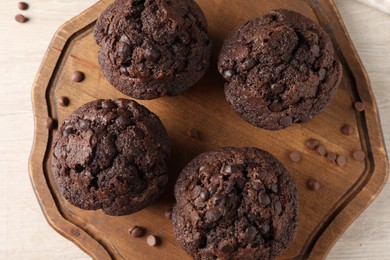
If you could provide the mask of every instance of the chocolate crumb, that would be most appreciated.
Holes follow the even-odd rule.
[[[22,14],[18,14],[15,16],[15,20],[19,23],[24,23],[28,21],[29,19],[23,15]]]
[[[145,233],[145,229],[137,226],[131,226],[128,228],[128,232],[132,237],[137,238],[142,237]]]
[[[148,245],[153,247],[158,245],[159,244],[159,240],[158,237],[157,237],[153,235],[149,235],[147,238],[147,243]]]
[[[290,159],[294,162],[299,162],[301,158],[301,156],[299,152],[298,151],[294,151],[292,152],[291,152],[289,156],[290,156]]]
[[[197,140],[201,140],[200,139],[199,131],[195,128],[190,128],[187,133],[189,137],[193,138]]]
[[[46,120],[46,128],[50,130],[53,129],[55,129],[57,126],[57,121],[54,119],[50,117],[49,116]]]
[[[346,163],[346,157],[342,155],[338,155],[336,159],[336,161],[337,165],[342,166],[344,166]]]
[[[363,151],[359,150],[358,150],[354,152],[353,153],[352,155],[353,157],[356,161],[363,161],[365,158],[365,153]]]
[[[361,102],[355,102],[354,105],[355,110],[359,112],[361,112],[365,110],[365,107],[363,103]]]
[[[77,82],[82,82],[85,78],[85,74],[83,72],[79,71],[75,71],[74,73],[73,71],[72,77],[72,81]]]
[[[319,144],[319,140],[317,139],[311,138],[307,140],[306,139],[305,144],[309,149],[313,150],[317,149],[316,148]]]
[[[66,96],[61,96],[58,101],[59,105],[65,107],[67,107],[69,104],[70,103],[69,98],[65,97]]]
[[[352,128],[353,127],[347,124],[344,124],[341,128],[341,132],[345,135],[352,135],[354,133],[354,129]]]
[[[308,189],[313,190],[311,191],[316,191],[320,189],[320,183],[315,179],[311,179],[313,178],[309,179],[307,182],[307,185]]]

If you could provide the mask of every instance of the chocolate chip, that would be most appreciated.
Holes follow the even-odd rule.
[[[132,45],[131,44],[129,37],[127,35],[123,34],[120,39],[119,41],[124,43],[128,45]]]
[[[279,123],[280,123],[281,126],[287,127],[291,125],[292,125],[293,121],[292,117],[288,116],[286,116],[282,118]]]
[[[324,156],[325,156],[327,151],[326,152],[326,148],[322,145],[318,145],[315,150],[316,150],[319,155]]]
[[[130,72],[129,74],[127,67],[123,66],[121,66],[120,69],[120,73],[126,76],[130,76]]]
[[[320,184],[317,180],[313,179],[309,179],[307,182],[307,185],[308,189],[312,190],[313,191],[319,190],[320,188]]]
[[[195,128],[189,128],[187,132],[188,136],[197,140],[200,140],[199,131]]]
[[[211,199],[212,204],[216,206],[217,205],[221,203],[223,199],[223,196],[219,194],[215,194]]]
[[[202,190],[199,195],[199,197],[200,197],[202,201],[206,201],[210,198],[210,194],[208,190]]]
[[[123,42],[119,42],[118,45],[118,54],[121,58],[125,59],[130,56],[132,51],[131,47],[127,44]]]
[[[319,57],[320,55],[320,49],[318,45],[313,45],[310,49],[311,51],[315,57]]]
[[[255,60],[251,58],[247,58],[243,63],[242,66],[244,70],[249,70],[253,68],[255,66],[256,62]]]
[[[335,162],[337,158],[337,154],[333,152],[327,152],[326,158],[331,161],[334,162]]]
[[[325,79],[326,73],[326,69],[322,68],[319,70],[319,80],[321,81]]]
[[[57,126],[57,121],[54,119],[50,117],[49,116],[46,120],[46,128],[50,130],[53,129],[55,129]]]
[[[269,109],[273,112],[280,112],[284,109],[283,108],[282,104],[278,103],[278,101],[274,101],[269,107]]]
[[[270,198],[267,194],[263,193],[261,195],[260,193],[259,201],[260,199],[260,204],[263,206],[268,206],[271,202]]]
[[[224,165],[223,168],[222,172],[230,174],[233,172],[233,169],[231,165]]]
[[[284,88],[282,84],[276,83],[274,84],[272,84],[271,87],[271,91],[275,94],[280,94],[284,92]]]
[[[62,96],[58,99],[58,103],[60,106],[67,107],[69,104],[70,103],[69,98],[65,97],[66,96]]]
[[[309,149],[313,150],[317,149],[316,148],[319,144],[319,140],[312,138],[311,138],[307,140],[306,139],[305,144]]]
[[[145,59],[149,62],[154,62],[158,60],[160,56],[160,52],[154,48],[147,48],[145,51],[144,55]]]
[[[64,130],[63,132],[63,136],[67,137],[68,136],[73,133],[74,130],[72,125],[67,125]]]
[[[24,10],[23,11],[28,9],[29,7],[29,5],[25,2],[18,2],[18,7],[20,10]]]
[[[81,129],[84,129],[89,127],[90,125],[88,121],[84,120],[80,120],[78,124]]]
[[[270,230],[270,225],[268,224],[264,224],[261,226],[261,230],[263,234],[267,234]]]
[[[355,110],[359,112],[361,112],[365,110],[365,107],[363,103],[361,102],[355,102],[354,105]]]
[[[153,235],[149,235],[147,238],[147,243],[148,245],[153,247],[158,245],[159,244],[159,240],[158,237],[157,237]]]
[[[280,214],[282,211],[282,206],[280,201],[275,201],[274,203],[274,207],[275,213],[276,215],[280,215]]]
[[[82,82],[85,78],[85,74],[83,72],[79,71],[74,71],[76,72],[73,72],[71,79],[72,77],[72,81],[77,82]]]
[[[337,165],[342,166],[344,166],[346,163],[346,157],[342,155],[338,155],[336,159],[336,161]]]
[[[365,153],[363,151],[359,150],[356,151],[352,153],[354,154],[352,154],[354,159],[357,161],[363,161],[365,158]]]
[[[214,208],[210,208],[212,209],[207,210],[205,215],[206,219],[209,223],[212,222],[214,222],[218,220],[221,216],[221,215],[218,209]]]
[[[158,183],[158,187],[163,187],[167,184],[168,180],[169,179],[167,175],[161,175],[160,177],[159,175]]]
[[[294,162],[299,162],[301,158],[301,156],[299,152],[298,151],[294,151],[292,152],[291,152],[289,156],[290,156],[290,159]]]
[[[245,240],[249,243],[253,242],[254,241],[256,236],[258,233],[257,229],[252,226],[251,226],[247,228],[244,236]]]
[[[254,190],[259,191],[263,191],[261,190],[265,191],[265,187],[261,181],[260,180],[256,180],[252,182],[252,186]]]
[[[145,233],[145,229],[137,226],[131,226],[128,228],[128,232],[132,237],[137,238],[142,237]]]
[[[166,210],[164,214],[165,218],[168,219],[172,219],[172,208],[169,208],[171,209]]]
[[[126,110],[124,111],[120,111],[118,112],[119,116],[116,120],[117,123],[121,125],[128,125],[132,124],[132,121],[133,115],[130,111]]]
[[[198,198],[199,197],[202,190],[201,186],[198,186],[198,185],[194,187],[191,194],[191,198],[194,199]]]
[[[351,135],[355,132],[354,131],[353,127],[347,124],[344,124],[341,128],[341,132],[345,135]]]
[[[28,21],[29,19],[23,15],[22,14],[18,14],[15,16],[15,20],[19,23],[24,23]]]
[[[223,77],[226,79],[230,79],[234,74],[235,73],[231,70],[225,70],[223,73]]]
[[[271,186],[271,188],[272,192],[277,193],[278,191],[278,185],[275,183],[274,182]]]
[[[106,100],[102,102],[101,107],[104,109],[108,109],[115,108],[117,107],[115,103],[109,100]]]
[[[227,244],[225,244],[221,247],[221,251],[227,254],[232,253],[235,251],[234,247],[232,245],[225,243]]]
[[[235,179],[236,184],[239,189],[242,189],[245,185],[246,181],[245,178],[239,178]]]

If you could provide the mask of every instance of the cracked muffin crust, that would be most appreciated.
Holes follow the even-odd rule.
[[[167,95],[174,96],[179,94],[193,85],[203,76],[208,67],[211,53],[211,45],[207,33],[207,21],[202,11],[194,0],[117,0],[102,13],[95,26],[94,36],[96,41],[101,47],[98,56],[99,63],[107,79],[112,85],[125,94],[138,99],[152,99]]]
[[[174,231],[177,239],[186,252],[196,259],[271,259],[279,255],[288,247],[295,237],[298,200],[298,194],[294,181],[289,176],[286,169],[269,153],[256,148],[223,148],[218,150],[201,154],[190,162],[182,171],[175,186],[175,191],[176,204],[174,205],[172,218]]]
[[[158,117],[143,106],[134,101],[122,99],[114,100],[98,100],[85,104],[70,115],[64,122],[56,134],[53,141],[52,172],[58,188],[64,198],[77,207],[88,210],[102,209],[107,215],[125,215],[141,210],[156,199],[163,191],[168,181],[167,168],[167,160],[170,154],[170,145],[166,130]]]
[[[322,111],[328,105],[335,94],[342,77],[342,68],[340,63],[335,59],[333,46],[329,37],[321,27],[308,18],[298,13],[284,9],[279,9],[249,21],[233,32],[229,36],[225,41],[219,56],[218,67],[219,71],[226,80],[225,91],[226,98],[236,112],[248,122],[258,127],[270,130],[277,130],[285,128],[295,123],[307,122]]]

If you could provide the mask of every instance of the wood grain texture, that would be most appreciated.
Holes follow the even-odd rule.
[[[1,198],[0,223],[0,258],[9,259],[45,259],[49,257],[55,259],[89,259],[86,255],[71,243],[56,234],[44,220],[31,188],[27,174],[27,159],[31,144],[33,128],[29,89],[43,55],[54,32],[63,22],[96,1],[74,1],[46,0],[32,1],[30,10],[26,13],[33,19],[28,24],[20,25],[13,21],[13,10],[16,14],[16,2],[0,1],[0,33],[9,37],[1,43],[0,54],[0,81],[2,87],[0,119],[0,175],[8,181],[0,183]],[[378,101],[388,148],[390,137],[390,118],[385,116],[390,113],[390,98],[388,90],[390,79],[388,75],[390,60],[390,48],[386,43],[390,41],[390,34],[382,29],[390,26],[390,17],[352,1],[336,1],[352,38],[367,69]],[[389,259],[390,255],[387,246],[390,241],[390,201],[385,199],[390,196],[389,184],[373,204],[348,230],[336,245],[329,256],[329,259]],[[13,61],[18,61],[19,66],[9,66]]]
[[[326,111],[310,123],[299,125],[277,132],[261,130],[249,125],[236,116],[225,100],[222,89],[224,83],[213,65],[200,83],[179,97],[169,97],[140,102],[160,116],[169,133],[173,148],[173,155],[169,165],[171,179],[169,187],[160,200],[141,212],[124,217],[110,217],[99,212],[83,211],[64,201],[57,191],[50,172],[51,141],[55,131],[47,131],[44,127],[45,117],[50,116],[62,122],[69,113],[86,102],[99,98],[113,98],[124,96],[109,85],[103,76],[96,60],[98,46],[94,43],[93,32],[94,21],[112,1],[103,0],[62,27],[52,41],[33,86],[33,102],[35,122],[35,141],[30,161],[30,173],[32,182],[45,215],[52,226],[96,259],[120,258],[151,259],[169,258],[182,259],[188,258],[177,244],[173,235],[170,221],[164,218],[163,212],[173,204],[172,191],[175,177],[185,165],[197,154],[223,146],[258,146],[269,151],[282,161],[295,178],[300,192],[299,227],[296,239],[281,258],[323,258],[336,240],[348,226],[378,194],[386,180],[388,166],[375,105],[366,73],[363,69],[343,26],[333,3],[326,1],[249,1],[244,5],[238,0],[226,2],[197,1],[204,11],[209,23],[209,32],[215,46],[215,53],[212,64],[216,63],[219,48],[229,32],[249,19],[280,7],[288,8],[302,13],[323,25],[333,40],[337,54],[344,67],[344,76],[336,97]],[[308,137],[318,138],[331,151],[346,155],[348,159],[348,167],[338,167],[305,148],[303,144]],[[150,232],[160,236],[163,242],[158,248],[150,250],[144,240],[135,240],[130,243],[126,230],[127,224],[145,226]],[[314,175],[324,187],[314,194],[306,188],[306,181]],[[202,132],[202,141],[195,141],[186,135],[186,130],[195,125]],[[303,161],[297,164],[289,162],[288,153],[293,150],[299,150],[305,156]],[[357,149],[364,150],[368,157],[363,163],[351,160],[350,153]],[[345,123],[353,125],[356,130],[355,134],[346,139],[340,132],[340,127]],[[74,70],[80,70],[86,73],[86,79],[82,84],[69,81]],[[62,96],[69,96],[72,105],[65,108],[58,106],[57,99]],[[355,101],[363,101],[366,107],[364,113],[358,113],[352,108]]]

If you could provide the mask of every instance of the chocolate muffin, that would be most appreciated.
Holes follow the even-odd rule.
[[[295,123],[302,123],[308,121],[325,109],[335,94],[342,77],[342,68],[340,63],[335,59],[333,45],[327,33],[318,25],[308,18],[300,14],[289,10],[279,9],[249,21],[230,34],[224,43],[219,56],[218,69],[227,82],[225,86],[225,94],[228,101],[237,113],[248,122],[258,127],[270,130],[277,130],[285,128]]]
[[[97,100],[84,105],[71,114],[64,122],[53,139],[52,173],[58,188],[63,197],[72,204],[82,209],[91,210],[102,209],[107,215],[125,215],[141,210],[156,199],[163,191],[168,181],[167,168],[167,159],[170,154],[170,145],[166,130],[158,117],[143,106],[134,101],[122,99],[114,100]]]
[[[107,79],[112,85],[125,94],[138,99],[152,99],[167,95],[172,96],[178,95],[196,83],[204,74],[209,65],[211,46],[207,33],[207,21],[202,11],[194,0],[117,0],[104,11],[96,23],[94,33],[96,41],[101,47],[98,56],[99,63]]]
[[[175,187],[175,193],[176,203],[173,209],[173,227],[178,241],[188,254],[197,259],[271,259],[279,255],[288,247],[295,237],[298,200],[298,193],[294,182],[289,176],[286,169],[269,153],[256,148],[224,148],[219,150],[202,154],[190,162],[180,174]]]

